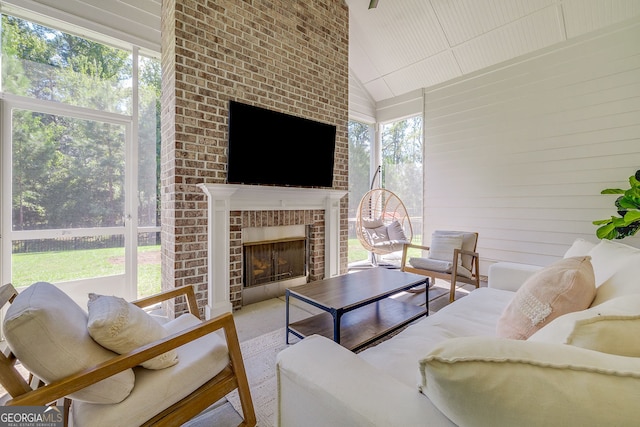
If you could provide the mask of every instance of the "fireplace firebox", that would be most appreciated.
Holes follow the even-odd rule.
[[[307,239],[298,237],[269,241],[244,243],[244,253],[243,280],[245,288],[253,287],[275,282],[306,276],[308,270]]]

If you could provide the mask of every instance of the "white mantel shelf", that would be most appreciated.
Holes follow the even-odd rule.
[[[208,197],[208,303],[206,309],[206,317],[210,318],[232,310],[230,299],[230,280],[229,276],[230,260],[229,240],[230,236],[230,211],[303,210],[325,210],[325,277],[334,277],[340,273],[340,199],[346,195],[346,191],[331,189],[224,184],[198,184]]]

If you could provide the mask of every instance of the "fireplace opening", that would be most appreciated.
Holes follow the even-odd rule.
[[[243,247],[243,283],[245,288],[249,288],[285,280],[306,276],[308,268],[307,245],[307,239],[300,237],[289,238],[267,241],[245,243]]]

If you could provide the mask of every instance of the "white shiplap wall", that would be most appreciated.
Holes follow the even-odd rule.
[[[599,194],[602,189],[610,187],[628,188],[628,177],[640,168],[640,19],[578,41],[574,41],[519,61],[474,74],[470,77],[425,90],[425,214],[426,236],[436,229],[476,230],[480,235],[481,273],[486,274],[489,265],[498,260],[546,265],[558,259],[576,238],[581,237],[596,242],[595,227],[591,221],[615,215],[614,196]],[[633,237],[622,242],[640,247],[640,237]]]
[[[376,122],[376,107],[375,102],[364,88],[361,83],[352,71],[353,70],[349,70],[349,113],[350,119],[370,124]]]

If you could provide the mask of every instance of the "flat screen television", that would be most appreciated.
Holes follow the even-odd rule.
[[[229,110],[228,149],[228,183],[249,184],[263,184],[283,186],[316,187],[333,187],[333,178],[336,126],[331,125],[230,100]]]

